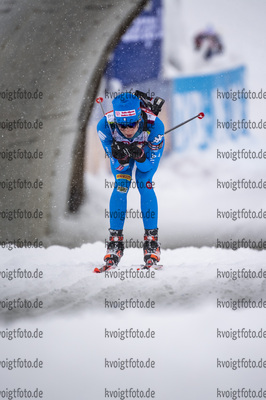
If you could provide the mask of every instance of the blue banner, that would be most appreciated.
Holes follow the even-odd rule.
[[[115,78],[119,80],[123,86],[127,86],[133,84],[142,82],[146,80],[158,77],[161,69],[161,54],[162,32],[162,11],[161,0],[152,0],[142,13],[133,22],[126,32],[122,37],[120,42],[117,46],[106,69],[106,76],[108,80]]]
[[[202,120],[195,119],[172,134],[172,144],[174,149],[178,151],[182,151],[188,148],[195,147],[199,149],[205,149],[213,142],[221,142],[228,138],[232,140],[237,140],[239,136],[248,134],[245,128],[235,130],[233,122],[245,120],[246,116],[246,99],[240,95],[238,99],[232,99],[233,94],[241,92],[245,86],[245,81],[244,77],[245,71],[245,66],[238,67],[215,73],[203,75],[178,78],[173,81],[172,108],[172,120],[173,126],[192,117],[200,112],[204,112],[205,116]]]

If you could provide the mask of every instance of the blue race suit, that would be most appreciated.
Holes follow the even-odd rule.
[[[110,228],[116,230],[123,230],[127,207],[127,194],[130,186],[134,164],[136,164],[136,182],[141,198],[141,212],[145,229],[156,229],[158,224],[158,205],[156,195],[153,188],[152,180],[153,176],[157,169],[164,147],[164,126],[161,120],[150,111],[146,109],[142,109],[142,115],[144,118],[140,121],[139,128],[135,135],[130,139],[126,138],[120,131],[115,123],[113,111],[106,113],[104,117],[100,120],[97,126],[97,130],[99,137],[106,152],[110,159],[111,169],[115,179],[115,185],[110,200]],[[121,165],[118,160],[113,157],[111,147],[113,140],[129,144],[136,141],[143,149],[147,158],[143,163],[130,159],[129,164]]]

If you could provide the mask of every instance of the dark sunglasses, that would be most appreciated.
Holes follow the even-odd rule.
[[[120,129],[133,128],[135,128],[139,122],[140,121],[135,121],[135,122],[124,124],[117,124]]]

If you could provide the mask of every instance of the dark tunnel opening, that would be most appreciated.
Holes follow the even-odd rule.
[[[102,56],[95,70],[90,84],[87,86],[81,106],[78,121],[78,128],[77,137],[73,152],[72,170],[70,180],[69,196],[67,202],[67,211],[72,214],[78,213],[80,207],[84,201],[84,176],[85,158],[86,136],[87,127],[89,122],[95,101],[102,77],[110,55],[119,41],[121,37],[126,31],[137,16],[141,13],[143,9],[150,0],[142,0],[139,5],[123,22],[116,33],[107,43],[102,52]]]

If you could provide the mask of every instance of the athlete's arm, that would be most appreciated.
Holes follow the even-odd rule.
[[[128,164],[123,165],[122,163],[121,165],[117,159],[113,157],[112,151],[113,137],[111,133],[111,128],[108,123],[106,117],[104,116],[99,122],[97,126],[97,132],[100,139],[103,147],[106,153],[110,159],[110,162],[114,165],[115,169],[119,170],[120,171],[125,170],[128,168]]]
[[[162,121],[157,117],[153,124],[149,127],[150,133],[148,141],[148,145],[144,149],[146,156],[146,160],[142,163],[136,161],[137,168],[143,172],[147,172],[153,168],[157,168],[161,157],[163,152],[164,144],[164,125]]]

